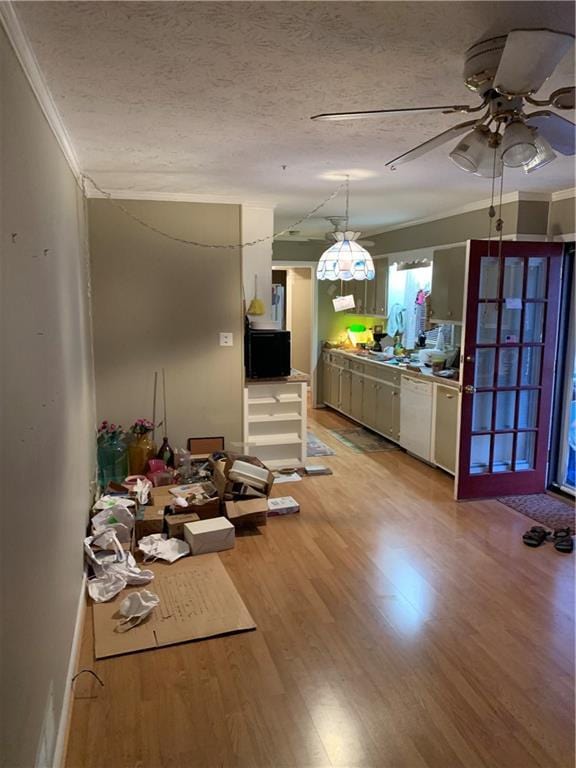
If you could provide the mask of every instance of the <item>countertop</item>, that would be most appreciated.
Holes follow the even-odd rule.
[[[432,381],[436,383],[457,389],[459,389],[460,384],[458,379],[448,379],[434,374],[430,368],[423,366],[419,366],[420,372],[407,369],[405,364],[394,364],[384,361],[380,361],[370,357],[362,355],[352,351],[335,348],[325,348],[326,351],[343,355],[351,359],[372,365],[384,367],[395,370],[404,375],[411,376],[417,379]]]
[[[308,374],[302,372],[295,369],[294,368],[289,376],[272,378],[255,378],[257,379],[248,378],[244,379],[246,384],[265,384],[274,383],[278,384],[287,383],[309,383],[310,378]]]

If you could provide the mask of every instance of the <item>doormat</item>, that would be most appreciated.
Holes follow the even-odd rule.
[[[570,527],[573,535],[575,531],[576,516],[573,504],[545,493],[541,494],[502,497],[497,500],[511,508],[551,529]]]
[[[316,436],[312,432],[307,432],[307,456],[310,457],[324,456],[335,455],[335,452],[330,448]]]
[[[121,602],[131,592],[138,591],[142,587],[134,587],[124,590],[111,601],[93,604],[95,655],[97,659],[197,640],[210,637],[254,629],[256,626],[217,553],[186,557],[173,564],[155,563],[147,565],[155,574],[155,578],[146,588],[159,596],[161,602],[141,624],[124,633],[115,631],[121,616],[118,609]]]
[[[334,437],[349,448],[356,453],[394,451],[399,450],[397,445],[375,433],[363,428],[355,428],[353,429],[346,429],[330,430]]]

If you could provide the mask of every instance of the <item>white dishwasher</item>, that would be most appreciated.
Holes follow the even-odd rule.
[[[432,455],[432,422],[433,384],[405,375],[401,375],[400,417],[400,444],[409,452],[427,461],[431,461]]]

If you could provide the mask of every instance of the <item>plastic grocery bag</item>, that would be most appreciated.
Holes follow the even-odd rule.
[[[87,581],[88,593],[95,602],[104,602],[110,600],[128,585],[143,585],[149,583],[154,577],[154,573],[149,570],[142,570],[137,566],[132,554],[123,550],[114,528],[107,528],[98,535],[87,537],[84,541],[85,554],[95,576]],[[101,548],[95,551],[94,546]]]
[[[128,631],[142,622],[160,602],[159,596],[147,590],[143,590],[139,592],[134,592],[126,596],[120,604],[119,609],[120,614],[125,617],[120,621],[116,627],[116,632],[123,632]]]
[[[138,543],[138,547],[145,555],[144,562],[157,559],[165,560],[171,563],[190,553],[190,548],[187,542],[174,538],[167,539],[165,534],[152,534],[142,538]]]
[[[125,505],[116,504],[107,507],[98,512],[92,519],[92,534],[96,536],[103,532],[105,529],[112,528],[116,530],[119,541],[128,544],[131,540],[132,531],[134,527],[134,515]]]

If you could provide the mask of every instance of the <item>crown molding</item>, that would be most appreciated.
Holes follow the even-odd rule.
[[[576,188],[570,188],[551,193],[551,198],[552,202],[560,200],[575,198],[576,196]]]
[[[87,179],[86,190],[86,197],[93,199],[109,199],[142,201],[173,202],[238,205],[249,209],[274,210],[276,204],[265,204],[255,201],[247,201],[239,197],[179,192],[164,192],[145,190],[121,189],[110,189],[104,194],[95,189]],[[98,175],[95,171],[90,175]]]
[[[73,144],[47,85],[31,45],[17,15],[14,2],[8,0],[0,3],[0,19],[12,47],[36,98],[74,176],[79,180],[81,175],[79,162]]]
[[[491,204],[491,200],[489,198],[477,201],[455,208],[446,210],[429,216],[411,220],[400,224],[392,225],[383,229],[378,232],[371,232],[366,236],[370,237],[385,233],[404,229],[452,217],[461,215],[488,208]],[[545,193],[514,191],[502,195],[502,204],[528,201],[551,202],[553,193]]]

